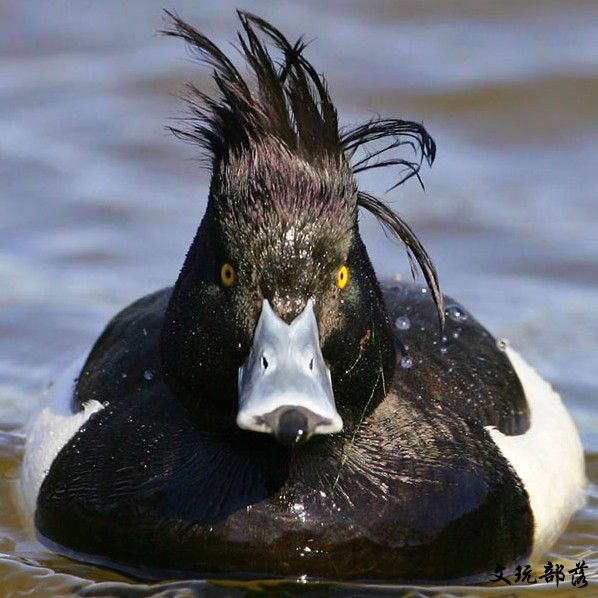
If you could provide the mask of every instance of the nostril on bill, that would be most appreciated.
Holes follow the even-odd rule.
[[[294,446],[306,441],[310,436],[308,428],[308,420],[305,414],[300,410],[295,408],[291,408],[284,411],[280,417],[276,431],[276,438],[283,444],[290,446]]]
[[[262,358],[262,366],[263,370],[266,370],[268,368],[269,364],[269,363],[265,355],[263,355]]]

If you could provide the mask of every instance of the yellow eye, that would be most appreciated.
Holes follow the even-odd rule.
[[[337,274],[337,285],[341,290],[346,286],[349,279],[349,269],[344,265],[338,269]]]
[[[234,284],[235,278],[235,271],[232,265],[225,263],[221,269],[221,281],[225,286],[230,287]]]

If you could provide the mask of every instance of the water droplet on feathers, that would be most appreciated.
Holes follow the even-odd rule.
[[[449,305],[445,311],[445,315],[450,319],[455,322],[460,323],[467,322],[468,316],[460,306],[456,305]]]
[[[409,318],[406,316],[399,316],[395,321],[395,325],[398,330],[409,330],[411,326],[411,322]]]
[[[505,351],[509,345],[509,341],[508,340],[503,338],[504,339],[498,339],[496,343],[496,345],[499,351]]]

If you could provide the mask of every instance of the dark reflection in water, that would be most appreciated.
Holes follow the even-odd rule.
[[[425,174],[425,194],[414,181],[386,196],[421,235],[437,264],[445,291],[463,301],[496,335],[506,337],[561,391],[580,428],[588,456],[591,503],[577,515],[549,557],[569,562],[583,557],[597,573],[598,388],[598,212],[595,149],[598,138],[598,4],[578,1],[380,2],[200,2],[183,0],[168,4],[223,44],[234,37],[236,6],[266,16],[290,35],[315,37],[308,55],[327,77],[345,123],[364,119],[373,112],[424,121],[440,146],[434,170]],[[88,346],[108,317],[136,297],[173,282],[206,204],[207,174],[196,161],[197,149],[172,140],[163,127],[182,110],[174,94],[187,79],[209,87],[209,73],[191,63],[180,44],[153,35],[160,26],[162,1],[46,2],[0,1],[0,419],[4,433],[0,434],[0,576],[3,592],[54,596],[78,591],[85,596],[210,595],[269,590],[271,594],[328,593],[332,586],[262,582],[250,585],[199,582],[150,585],[134,583],[109,570],[72,562],[48,552],[30,537],[9,497],[17,481],[23,439],[14,429],[26,419],[46,382]],[[376,267],[383,277],[409,272],[401,249],[391,244],[372,221],[364,217],[361,226]],[[392,172],[362,178],[364,187],[379,193],[391,186]],[[372,588],[336,585],[333,591],[353,595],[402,591],[398,587]],[[486,592],[512,594],[510,589],[475,588],[476,596]],[[409,595],[431,595],[442,590],[408,590]],[[535,586],[534,594],[553,590]],[[452,595],[473,592],[452,588]]]

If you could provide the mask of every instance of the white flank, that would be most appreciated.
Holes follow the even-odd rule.
[[[85,404],[84,409],[76,413],[72,413],[72,401],[75,384],[86,359],[86,354],[66,370],[44,394],[35,412],[24,429],[27,437],[21,479],[22,492],[29,513],[34,514],[38,495],[42,483],[56,457],[60,451],[94,412],[102,408],[102,404],[94,400]]]
[[[586,502],[586,482],[583,449],[574,422],[562,403],[561,398],[548,383],[513,350],[509,348],[507,354],[523,386],[530,410],[530,428],[525,434],[514,436],[505,435],[493,427],[486,428],[523,483],[528,494],[534,519],[534,543],[530,560],[536,560],[554,544],[564,529],[573,513]]]

